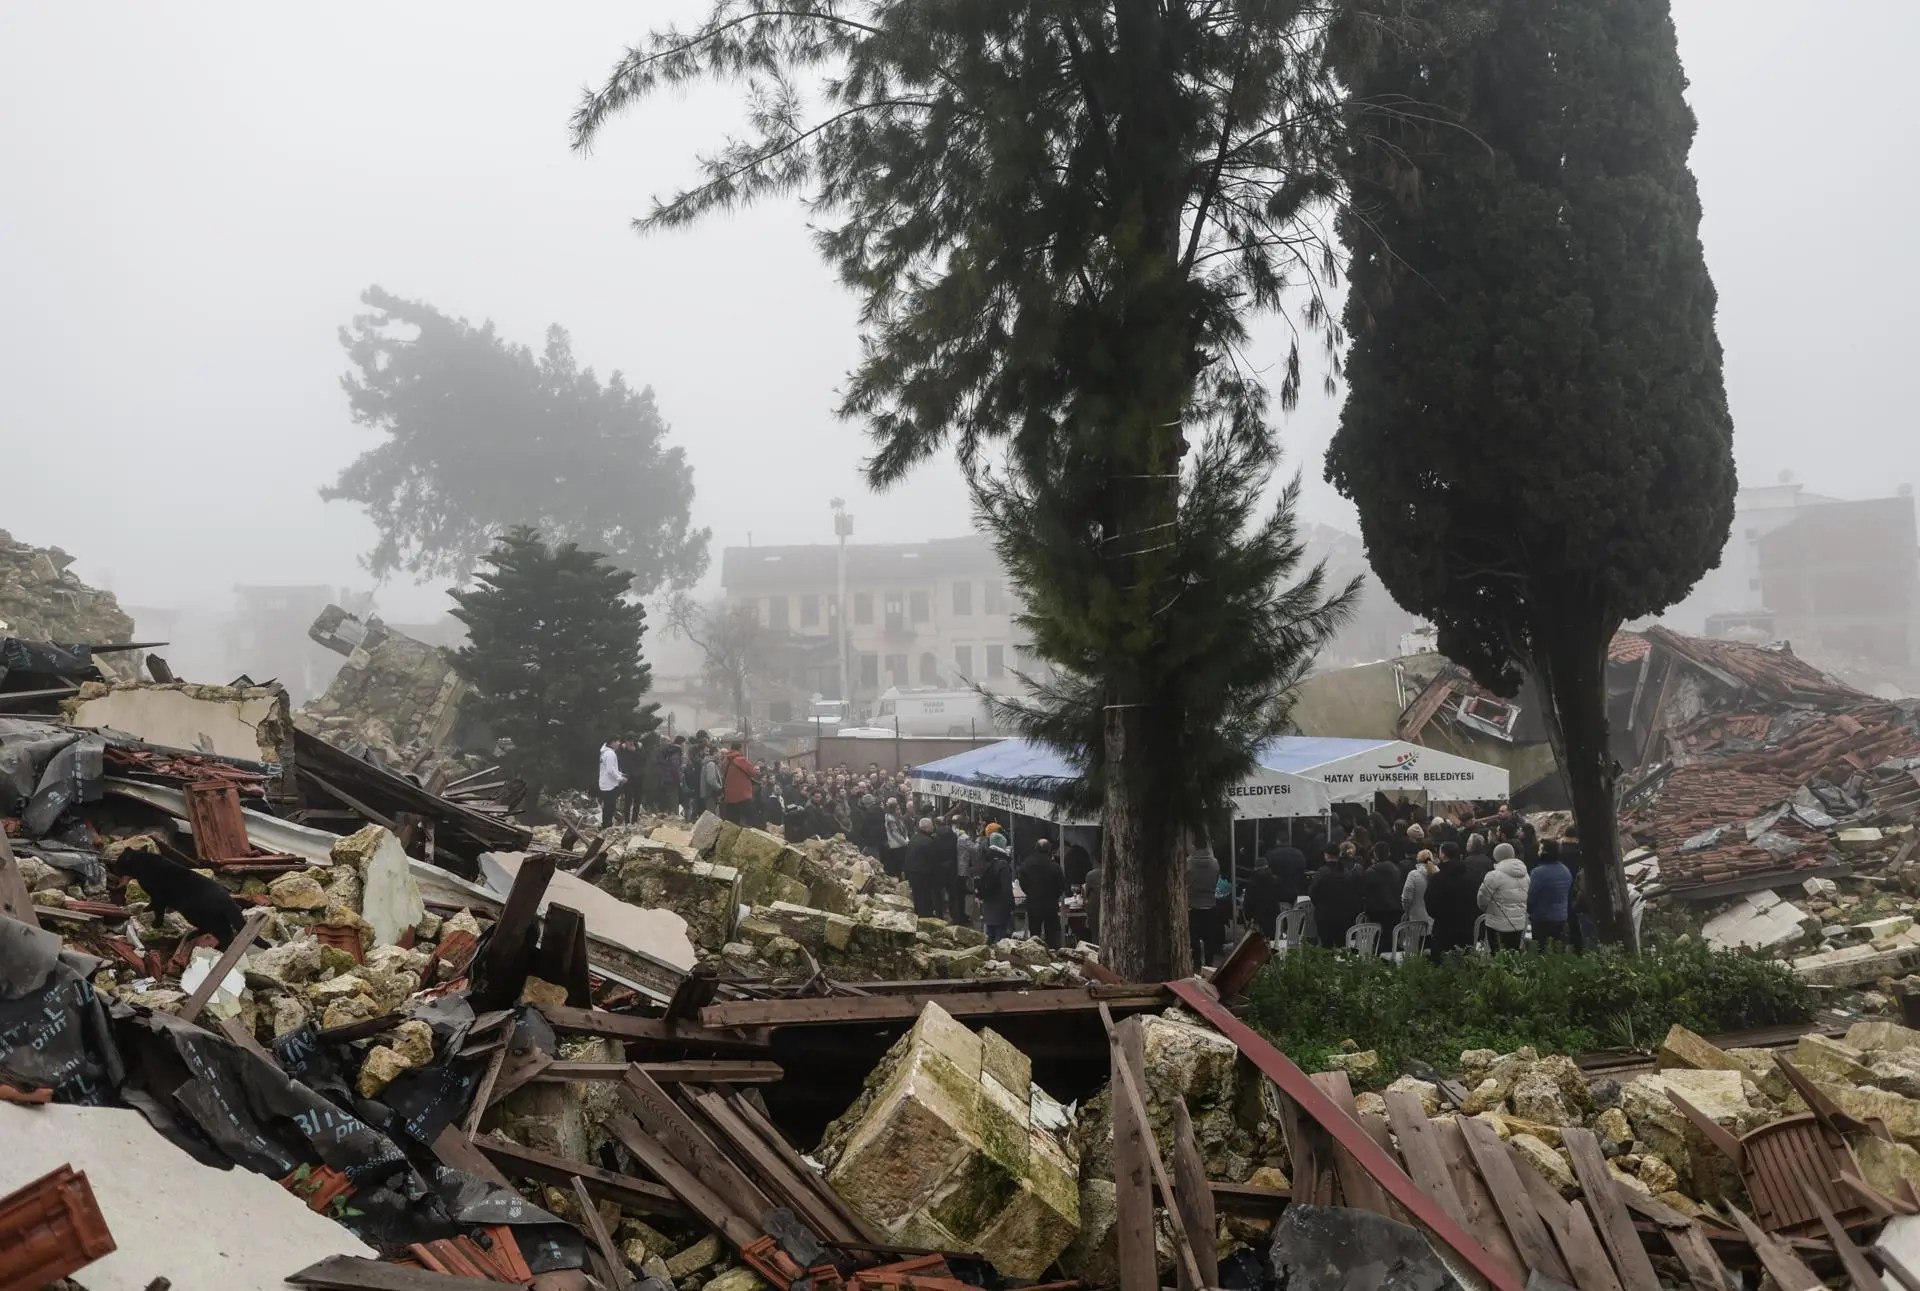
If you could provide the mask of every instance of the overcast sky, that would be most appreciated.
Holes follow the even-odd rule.
[[[372,282],[536,345],[549,322],[569,327],[581,361],[651,386],[695,468],[697,518],[721,545],[831,540],[829,497],[849,498],[859,541],[964,533],[970,520],[957,473],[942,462],[881,497],[860,485],[863,432],[832,417],[836,386],[857,354],[854,308],[813,255],[797,206],[771,206],[680,233],[638,237],[626,225],[650,195],[690,176],[689,156],[738,120],[735,100],[719,92],[655,101],[612,125],[590,159],[567,151],[566,119],[578,96],[647,25],[704,12],[705,0],[612,3],[84,4],[12,0],[0,18],[0,529],[77,554],[80,573],[136,605],[220,605],[233,583],[368,583],[356,562],[372,531],[354,507],[320,502],[316,489],[376,438],[348,421],[336,332]],[[1700,130],[1695,149],[1743,480],[1765,483],[1787,469],[1821,492],[1867,497],[1920,478],[1912,394],[1917,258],[1908,231],[1920,194],[1906,110],[1920,15],[1914,0],[1839,0],[1812,13],[1801,0],[1676,0],[1674,8]],[[1290,468],[1305,466],[1309,518],[1353,528],[1349,509],[1318,478],[1337,405],[1315,398],[1285,423]],[[441,587],[400,583],[380,592],[391,617],[424,619],[442,608]]]

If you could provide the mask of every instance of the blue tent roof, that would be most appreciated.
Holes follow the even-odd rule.
[[[1045,793],[1048,788],[1077,778],[1077,774],[1065,756],[1050,747],[1035,741],[1020,739],[1006,739],[913,768],[913,776],[952,783],[992,785]]]
[[[1282,736],[1271,741],[1260,749],[1256,757],[1257,764],[1272,771],[1294,774],[1302,774],[1335,761],[1391,745],[1393,741],[1353,738],[1296,736]]]

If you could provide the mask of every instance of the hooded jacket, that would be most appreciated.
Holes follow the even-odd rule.
[[[1526,929],[1528,921],[1528,897],[1530,882],[1524,863],[1510,854],[1497,862],[1480,885],[1477,898],[1478,907],[1486,914],[1488,927],[1503,932],[1517,932]],[[1502,849],[1511,853],[1511,849],[1502,844]]]
[[[1009,848],[1004,845],[1003,836],[995,836],[994,840],[981,848],[980,872],[975,880],[975,890],[981,904],[983,923],[999,928],[1011,927],[1015,902],[1014,889],[1014,875]]]

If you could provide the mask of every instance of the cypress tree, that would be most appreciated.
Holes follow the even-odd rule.
[[[1186,719],[1171,660],[1205,655],[1225,675],[1246,625],[1190,612],[1178,643],[1163,623],[1199,597],[1181,561],[1194,542],[1224,550],[1246,534],[1200,531],[1182,484],[1193,440],[1222,435],[1256,459],[1272,449],[1267,388],[1239,360],[1247,319],[1302,286],[1301,322],[1331,333],[1320,290],[1334,266],[1307,219],[1335,190],[1339,117],[1314,0],[719,0],[697,30],[660,32],[629,52],[575,113],[575,145],[585,148],[613,115],[666,87],[708,79],[745,87],[750,130],[703,160],[696,185],[655,205],[642,228],[671,228],[764,196],[800,194],[809,202],[821,252],[862,300],[864,352],[840,407],[873,433],[869,480],[882,487],[949,447],[970,470],[1003,450],[1016,494],[1063,523],[1021,577],[1042,653],[1094,689],[1101,731],[1068,742],[1102,790],[1103,956],[1120,974],[1157,981],[1189,972],[1181,853],[1189,807],[1177,758]],[[1297,346],[1283,364],[1278,394],[1290,406],[1302,379]]]
[[[642,656],[645,608],[627,597],[633,577],[572,543],[549,545],[531,528],[519,527],[497,537],[470,589],[449,592],[457,606],[452,615],[467,626],[468,643],[452,656],[456,671],[475,688],[474,710],[494,734],[510,743],[502,764],[535,790],[594,787],[598,746],[613,736],[641,736],[658,727],[658,703],[642,703],[652,679]]]
[[[1343,237],[1351,253],[1346,400],[1326,475],[1357,506],[1374,571],[1401,606],[1435,621],[1441,649],[1493,690],[1510,695],[1529,673],[1550,701],[1549,726],[1580,827],[1589,899],[1608,939],[1631,940],[1615,813],[1604,678],[1608,645],[1622,623],[1675,604],[1717,559],[1731,524],[1735,478],[1712,287],[1699,238],[1700,202],[1686,159],[1694,130],[1667,0],[1388,0],[1343,43],[1343,72],[1355,96]]]

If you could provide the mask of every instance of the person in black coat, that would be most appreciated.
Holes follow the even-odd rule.
[[[1309,897],[1312,902],[1315,927],[1322,947],[1338,947],[1344,945],[1347,933],[1359,916],[1364,905],[1359,868],[1337,858],[1320,867],[1310,886]]]
[[[1271,939],[1275,936],[1278,917],[1283,906],[1281,881],[1273,872],[1265,857],[1255,859],[1244,881],[1245,892],[1242,911],[1248,923],[1265,937]],[[1300,863],[1304,870],[1304,857]]]
[[[934,840],[942,869],[944,888],[937,902],[939,908],[935,913],[953,923],[965,923],[964,896],[956,890],[959,867],[958,848],[958,837],[949,821],[941,820],[935,822]]]
[[[904,872],[912,893],[916,916],[937,917],[954,868],[954,860],[944,855],[936,836],[932,820],[923,818],[918,823],[918,830],[907,847]]]
[[[1473,926],[1480,913],[1477,899],[1479,886],[1462,858],[1457,843],[1442,844],[1441,861],[1428,882],[1425,897],[1428,913],[1433,925],[1429,943],[1431,954],[1437,959],[1450,951],[1471,948]]]
[[[1383,940],[1388,931],[1401,920],[1401,892],[1404,882],[1403,872],[1392,858],[1390,844],[1383,842],[1375,845],[1374,858],[1362,875],[1362,904],[1368,918],[1381,927]]]
[[[1093,861],[1087,849],[1078,842],[1072,842],[1065,845],[1062,863],[1065,882],[1069,890],[1079,889],[1085,885],[1087,876],[1093,867]]]
[[[1306,894],[1308,884],[1306,855],[1297,847],[1284,844],[1269,849],[1264,857],[1267,870],[1274,877],[1278,901],[1282,909],[1294,904]]]
[[[1041,938],[1049,947],[1058,947],[1061,938],[1060,903],[1066,888],[1064,872],[1053,854],[1051,841],[1042,837],[1035,849],[1019,867],[1017,877],[1025,900],[1029,935]]]

